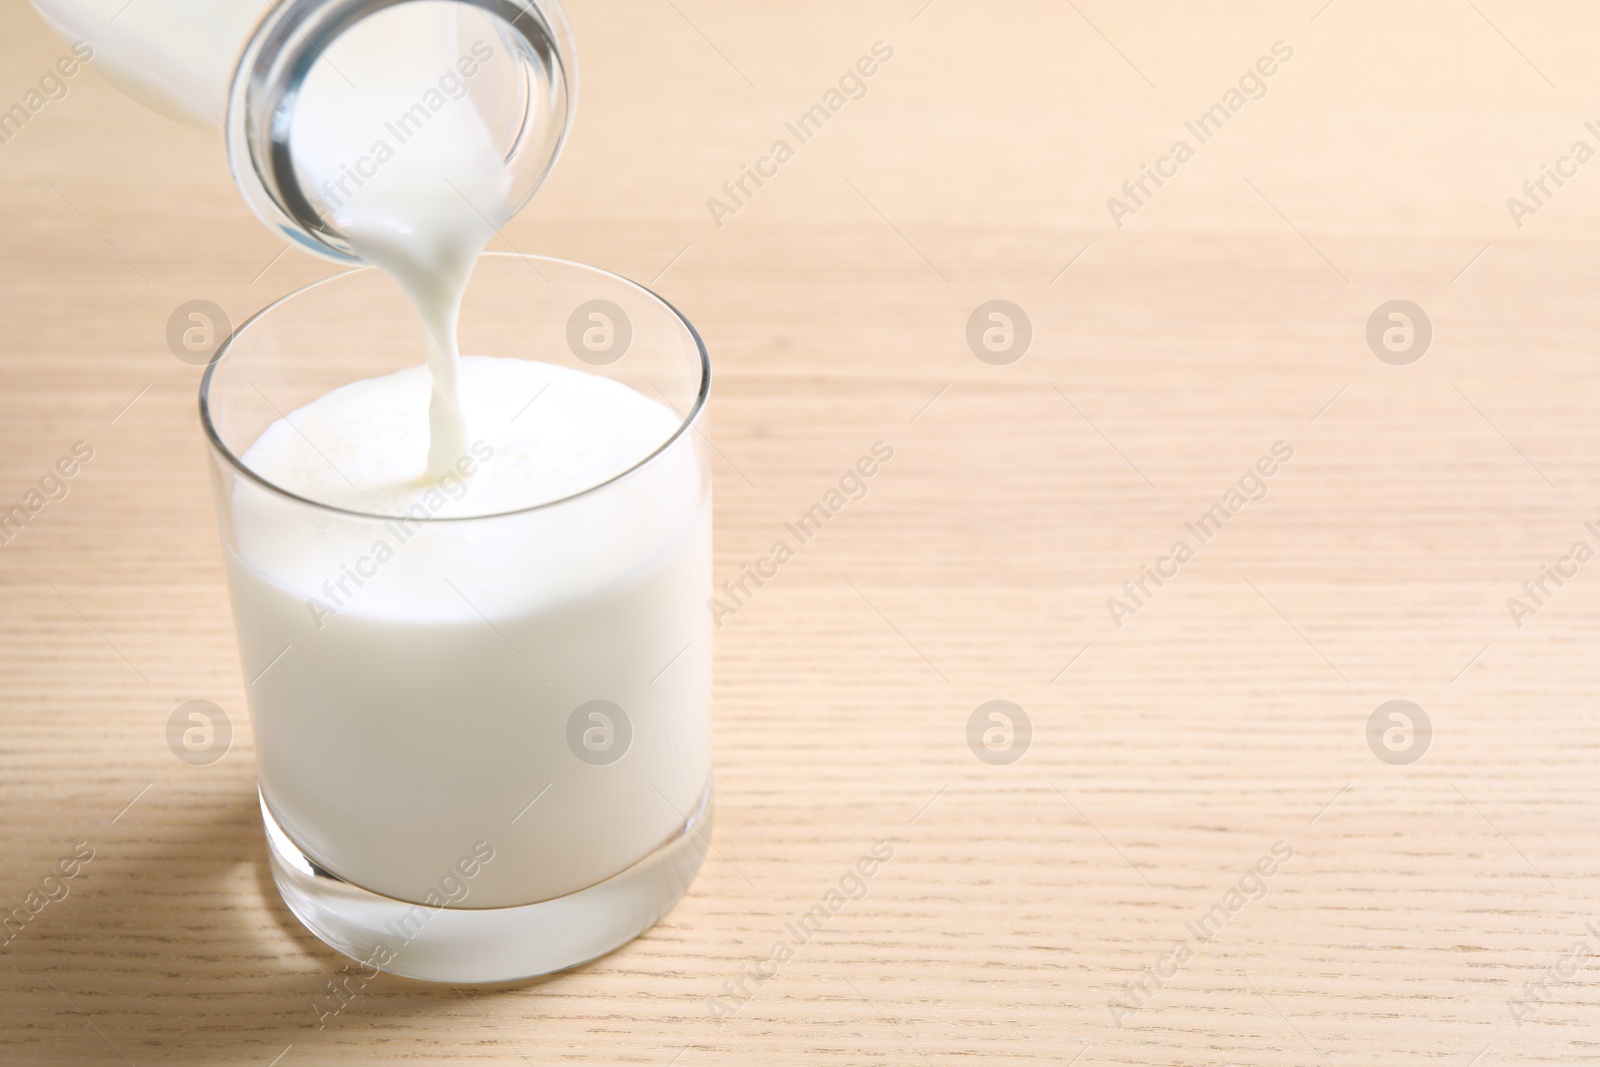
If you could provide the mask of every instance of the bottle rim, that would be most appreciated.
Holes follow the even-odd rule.
[[[229,95],[225,127],[227,153],[234,178],[249,207],[270,229],[314,254],[346,264],[363,264],[343,234],[317,210],[301,186],[288,141],[303,81],[322,54],[342,34],[367,17],[411,0],[288,0],[275,6],[262,20],[242,54]],[[571,27],[558,0],[447,0],[497,17],[524,50],[554,73],[562,96],[561,127],[548,160],[511,209],[512,214],[520,210],[548,177],[564,147],[573,122],[577,97],[576,54]]]

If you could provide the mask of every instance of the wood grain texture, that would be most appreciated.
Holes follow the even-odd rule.
[[[0,553],[0,911],[18,906],[80,841],[95,858],[0,951],[0,1060],[20,1064],[1069,1064],[1566,1064],[1593,1060],[1600,1044],[1600,967],[1568,963],[1577,941],[1600,954],[1598,562],[1586,565],[1518,628],[1505,604],[1598,520],[1600,161],[1584,165],[1517,226],[1505,202],[1600,121],[1599,13],[1577,2],[1199,4],[832,0],[784,8],[709,0],[574,0],[584,92],[574,139],[547,187],[506,232],[517,248],[587,261],[651,283],[698,323],[714,355],[717,578],[735,576],[878,439],[896,451],[879,476],[716,634],[717,846],[684,902],[638,942],[570,973],[512,986],[452,990],[383,976],[319,1030],[312,1004],[345,961],[297,927],[265,873],[249,731],[194,403],[199,373],[166,350],[165,321],[182,300],[213,299],[238,320],[329,268],[281,247],[238,200],[218,142],[142,110],[89,71],[0,149],[0,511],[10,507],[79,439],[95,457]],[[1119,629],[1106,605],[1279,440],[1295,450],[1268,486]],[[895,57],[720,228],[705,204],[880,39]],[[879,838],[896,850],[868,887],[720,1026],[708,1007]],[[1105,205],[1279,40],[1294,56],[1119,229]],[[17,100],[64,49],[22,4],[0,13],[0,105]],[[237,731],[226,759],[190,768],[166,750],[166,717],[189,698],[220,703]],[[1431,350],[1409,367],[1380,362],[1363,337],[1372,310],[1396,297],[1421,304],[1435,326]],[[1035,733],[1024,759],[991,767],[967,749],[967,717],[992,698],[1025,707]],[[967,349],[968,316],[996,297],[1025,308],[1035,337],[1019,363],[991,367]],[[1419,763],[1391,767],[1367,748],[1368,716],[1397,697],[1426,708],[1435,735]],[[1294,855],[1207,941],[1190,930],[1280,840]]]

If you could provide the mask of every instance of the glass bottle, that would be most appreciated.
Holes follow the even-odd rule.
[[[64,39],[90,43],[96,67],[126,93],[166,114],[222,132],[232,173],[248,205],[269,227],[312,252],[337,260],[359,262],[333,211],[378,159],[401,149],[408,135],[449,108],[452,122],[481,121],[512,180],[504,203],[483,206],[485,217],[509,218],[532,196],[555,162],[569,129],[576,101],[576,59],[570,26],[558,0],[32,0],[37,11]],[[303,136],[304,116],[315,116],[319,136]],[[328,155],[332,143],[341,142],[349,160]],[[322,155],[309,160],[310,144]]]

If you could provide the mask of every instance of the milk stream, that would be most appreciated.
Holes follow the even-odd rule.
[[[461,300],[476,259],[510,214],[513,174],[470,94],[473,84],[492,77],[493,64],[507,64],[503,41],[479,35],[465,41],[447,6],[422,2],[399,6],[366,20],[334,44],[305,79],[289,140],[303,185],[363,260],[383,270],[402,287],[418,312],[426,362],[431,374],[429,475],[438,479],[466,451],[467,439],[458,388],[457,325]]]

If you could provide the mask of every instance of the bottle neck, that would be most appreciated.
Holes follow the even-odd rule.
[[[361,262],[314,190],[302,187],[304,168],[297,166],[293,137],[296,108],[302,103],[308,77],[342,35],[366,19],[411,0],[287,0],[270,10],[243,51],[230,92],[225,130],[229,160],[236,181],[248,204],[270,228],[315,254],[343,262]],[[519,210],[547,175],[564,142],[576,99],[575,54],[569,25],[557,0],[450,0],[458,10],[488,17],[499,43],[511,52],[518,76],[499,86],[511,96],[503,110],[521,123],[506,136],[505,160],[517,180],[511,211]]]
[[[87,55],[77,53],[114,85],[140,103],[180,121],[202,128],[223,128],[237,58],[276,0],[135,0],[31,0],[40,15],[68,44],[87,46]]]

